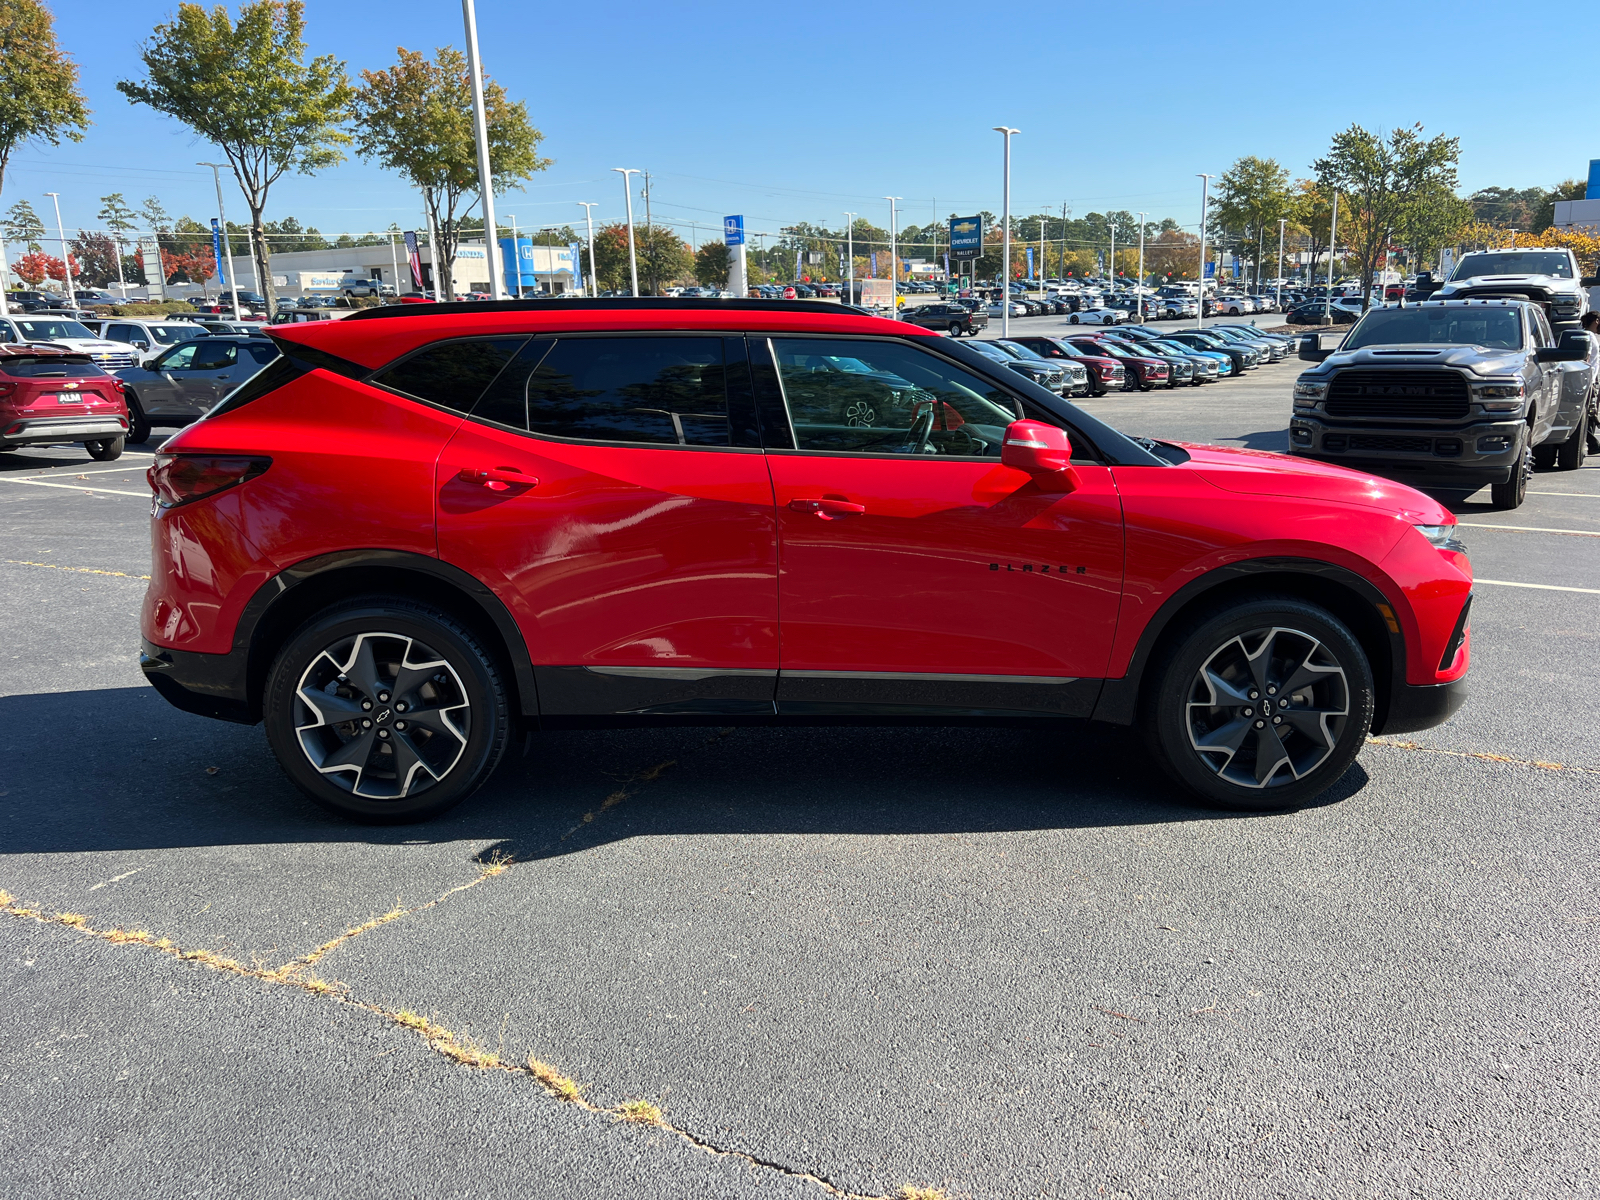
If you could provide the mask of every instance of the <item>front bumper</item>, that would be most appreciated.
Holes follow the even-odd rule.
[[[76,416],[27,418],[21,417],[6,425],[0,433],[0,443],[8,445],[37,444],[70,441],[99,440],[124,436],[128,428],[126,418],[113,414],[85,414]]]
[[[1373,733],[1394,734],[1412,732],[1430,728],[1443,723],[1462,707],[1468,695],[1467,676],[1463,675],[1460,679],[1448,683],[1432,685],[1399,685],[1391,692],[1387,711],[1381,724],[1373,729]]]
[[[1450,426],[1404,426],[1329,421],[1315,413],[1296,411],[1290,421],[1290,453],[1379,475],[1444,488],[1478,487],[1508,481],[1517,465],[1518,447],[1524,425],[1518,417]]]
[[[141,640],[140,666],[150,684],[177,709],[194,714],[244,724],[257,724],[260,718],[249,705],[245,662],[237,654],[211,654],[170,649]]]

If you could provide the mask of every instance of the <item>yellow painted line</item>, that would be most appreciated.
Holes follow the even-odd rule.
[[[33,479],[17,479],[0,477],[0,482],[84,492],[100,492],[108,494],[130,496],[147,499],[152,495],[148,490],[137,492],[118,489],[111,489],[79,484],[56,483]]]
[[[3,559],[0,563],[11,565],[25,565],[59,570],[74,573],[80,573],[145,580],[152,578],[147,575],[134,575],[124,572],[91,568],[75,567],[51,563],[38,562],[27,560],[17,560]]]
[[[1549,534],[1560,534],[1577,536],[1600,537],[1600,531],[1589,531],[1542,527],[1526,527],[1522,526],[1490,523],[1480,523],[1458,522],[1459,526],[1480,529],[1497,529],[1509,531],[1528,532],[1535,532]]]
[[[1474,584],[1482,584],[1542,590],[1549,590],[1600,595],[1600,589],[1588,588],[1509,581],[1503,581],[1481,578],[1474,578]]]

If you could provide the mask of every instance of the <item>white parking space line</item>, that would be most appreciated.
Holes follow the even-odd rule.
[[[69,467],[59,469],[56,474],[49,476],[54,479],[70,473],[75,477],[81,475],[85,476],[112,473],[119,473],[142,472],[144,468],[125,466],[124,467],[74,471]]]
[[[1572,497],[1600,499],[1600,494],[1590,493],[1579,493],[1560,491],[1530,491],[1525,494],[1530,495],[1561,497]]]
[[[1550,590],[1600,595],[1600,589],[1510,581],[1505,581],[1480,578],[1474,578],[1474,585],[1480,584],[1542,590]]]
[[[15,479],[0,477],[0,482],[11,483],[23,485],[86,492],[94,492],[143,498],[149,498],[151,493],[147,491],[132,491],[104,488],[80,484],[55,483],[36,479]]]
[[[1495,529],[1519,532],[1532,532],[1548,534],[1561,534],[1575,536],[1600,537],[1600,531],[1593,531],[1540,527],[1527,527],[1515,525],[1488,523],[1457,522],[1462,527],[1481,529]]]

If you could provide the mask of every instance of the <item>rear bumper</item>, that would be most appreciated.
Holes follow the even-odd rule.
[[[1460,679],[1449,683],[1434,685],[1399,685],[1391,693],[1387,712],[1380,728],[1374,728],[1373,733],[1396,734],[1428,729],[1443,723],[1462,707],[1468,695],[1467,678],[1464,674]]]
[[[18,418],[0,430],[0,442],[9,445],[35,444],[66,441],[96,440],[119,437],[126,434],[128,427],[127,418],[112,414],[87,414],[82,416]]]
[[[169,649],[144,640],[141,644],[140,666],[146,678],[167,701],[180,710],[198,715],[244,724],[257,724],[261,717],[252,712],[248,700],[245,663],[235,654],[211,654]]]

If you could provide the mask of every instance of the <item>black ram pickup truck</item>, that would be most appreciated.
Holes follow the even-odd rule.
[[[958,304],[932,303],[903,309],[900,315],[902,321],[929,329],[943,329],[952,336],[973,335],[988,327],[989,319],[986,313],[972,310]]]
[[[1469,493],[1489,484],[1495,507],[1512,510],[1521,505],[1539,446],[1584,438],[1584,421],[1576,414],[1563,414],[1570,397],[1589,395],[1593,381],[1566,378],[1590,359],[1590,336],[1580,331],[1564,331],[1558,341],[1541,305],[1525,299],[1437,300],[1370,308],[1333,349],[1321,346],[1319,333],[1303,334],[1298,357],[1317,364],[1295,381],[1290,432],[1290,453],[1396,479],[1421,488]]]

